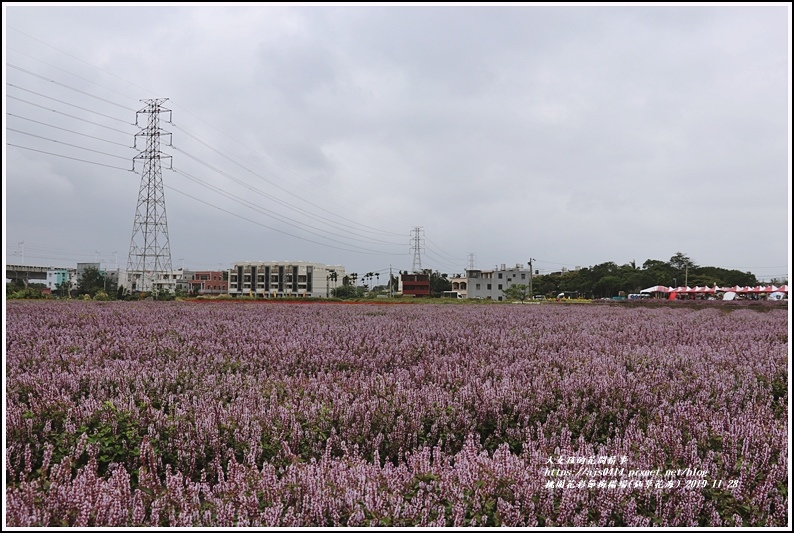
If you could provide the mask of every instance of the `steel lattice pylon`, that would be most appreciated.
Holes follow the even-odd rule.
[[[143,168],[129,251],[127,271],[129,285],[132,291],[140,291],[153,292],[155,296],[163,290],[173,290],[175,281],[171,280],[172,266],[167,224],[164,190],[162,175],[161,160],[172,158],[160,151],[161,137],[168,136],[167,146],[171,145],[171,134],[160,129],[160,113],[168,113],[169,117],[167,122],[171,122],[171,111],[161,106],[168,98],[141,100],[147,105],[136,113],[136,127],[141,114],[149,115],[147,124],[135,137],[135,149],[139,138],[146,138],[146,148],[133,158],[133,171],[136,161],[142,161]]]
[[[415,227],[412,231],[413,236],[412,238],[413,262],[412,269],[413,267],[413,272],[417,273],[422,270],[421,263],[421,248],[422,244],[420,236],[422,228],[420,227]]]

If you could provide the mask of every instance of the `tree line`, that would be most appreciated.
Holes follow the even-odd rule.
[[[586,298],[598,298],[615,296],[621,292],[628,293],[637,293],[643,289],[659,285],[668,286],[738,286],[754,286],[760,283],[753,273],[710,266],[700,266],[684,254],[679,251],[667,261],[648,259],[639,268],[634,261],[620,266],[612,262],[608,262],[582,269],[538,276],[533,279],[533,293],[551,296],[566,291],[575,292]]]

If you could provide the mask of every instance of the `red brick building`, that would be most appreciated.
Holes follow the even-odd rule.
[[[429,297],[431,295],[430,278],[429,274],[420,274],[418,273],[410,274],[405,273],[400,275],[399,290],[403,295],[410,295],[422,297],[425,296]]]
[[[223,279],[224,272],[220,271],[198,271],[194,273],[193,278],[188,281],[190,293],[202,295],[216,295],[228,293],[228,282]]]

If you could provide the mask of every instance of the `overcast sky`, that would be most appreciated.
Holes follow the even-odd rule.
[[[163,173],[173,268],[226,269],[236,261],[300,260],[344,265],[349,273],[413,268],[412,229],[421,227],[421,267],[460,274],[472,260],[478,268],[533,263],[542,273],[612,261],[619,264],[667,259],[681,251],[699,265],[750,271],[763,280],[788,276],[790,261],[791,6],[637,6],[633,7],[447,6],[37,6],[4,3],[4,242],[6,262],[73,267],[78,262],[99,260],[105,268],[126,267],[143,165],[131,173],[136,114],[150,98],[167,98],[173,124],[160,123],[173,139]]]

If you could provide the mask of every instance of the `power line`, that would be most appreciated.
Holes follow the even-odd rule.
[[[177,189],[167,186],[165,187],[173,190],[178,193],[200,202],[204,204],[253,223],[292,237],[316,244],[336,249],[358,253],[374,255],[404,255],[396,252],[361,251],[366,249],[354,250],[334,246],[302,237],[252,220],[197,198]],[[131,170],[122,168],[77,158],[62,155],[17,145],[8,142],[7,145],[50,155],[116,169],[129,171]],[[113,155],[100,152],[96,152],[106,155]]]
[[[121,122],[129,125],[129,122],[125,120],[98,112],[90,109],[79,106],[48,96],[42,94],[37,92],[14,85],[10,83],[6,83],[9,87],[13,87],[36,95],[51,100],[79,109]]]
[[[13,51],[48,66],[61,71],[69,75],[97,86],[108,91],[113,92],[119,95],[137,102],[137,99],[133,97],[117,91],[111,88],[106,87],[86,78],[77,75],[64,69],[41,60],[14,48],[6,46],[6,49]]]
[[[266,154],[260,154],[257,150],[253,149],[238,141],[218,128],[200,118],[183,107],[182,109],[186,112],[221,134],[230,139],[239,145],[263,157],[292,175],[298,178],[303,179],[300,175],[285,166]],[[382,231],[382,233],[396,236],[400,236],[402,234]],[[342,198],[336,195],[331,191],[325,189],[326,192],[343,200]],[[334,214],[334,216],[341,218],[339,215]],[[292,194],[291,192],[285,190],[285,192]]]
[[[10,143],[6,143],[5,145],[32,151],[46,154],[54,156],[82,162],[106,167],[120,170],[131,171],[131,169],[127,168],[123,168],[105,164],[72,157],[53,153],[45,151],[22,146]],[[112,155],[110,154],[104,154],[107,155]]]
[[[7,128],[8,131],[12,131],[26,135],[38,138],[52,142],[88,151],[98,153],[104,155],[121,159],[127,160],[130,158],[105,153],[100,151],[82,147],[77,145],[56,140],[29,133],[11,128]]]
[[[449,267],[449,270],[456,270],[460,271],[465,270],[459,266],[452,263],[436,256],[433,262]],[[427,256],[434,256],[434,254],[425,248],[425,252]]]
[[[450,260],[463,262],[464,260],[465,259],[459,257],[453,256],[452,255],[445,252],[435,243],[430,239],[425,236],[425,240],[435,246],[440,255],[445,256]]]
[[[398,236],[402,234],[394,232],[390,232],[364,225],[348,219],[330,211],[307,200],[302,196],[296,194],[284,188],[279,185],[272,182],[254,173],[254,175],[264,180],[283,191],[296,197],[307,203],[316,209],[324,211],[334,216],[343,220],[347,220],[352,223],[356,225],[354,230],[370,233],[379,233],[385,235],[389,235]],[[11,67],[16,69],[29,75],[37,77],[49,82],[57,84],[69,89],[73,90],[94,98],[104,101],[122,108],[128,110],[132,110],[127,107],[117,103],[99,97],[76,88],[69,85],[55,80],[38,74],[26,69],[19,67],[15,65],[10,65]],[[12,29],[26,36],[60,52],[86,64],[96,69],[106,73],[119,79],[129,84],[138,87],[136,85],[107,71],[106,71],[72,55],[58,48],[48,44],[25,33],[17,29],[12,27]],[[206,122],[201,119],[193,113],[188,110],[184,110],[189,114],[195,117],[211,127],[217,131],[223,133],[222,131]],[[286,167],[269,157],[265,156],[266,158],[294,175],[297,175],[291,171]],[[186,133],[203,144],[209,146],[198,138],[194,136],[187,132]],[[36,105],[39,107],[44,107],[19,99],[18,100],[22,101],[31,105]],[[67,114],[63,113],[50,109],[50,111],[57,112],[65,115],[66,116],[72,116]],[[334,223],[329,220],[322,217],[325,221],[329,223]],[[69,73],[68,71],[59,68],[59,70]],[[210,146],[210,148],[219,153],[215,148]],[[249,172],[254,172],[245,167]],[[249,150],[256,152],[255,150],[249,148]],[[335,223],[339,225],[345,225],[340,223]],[[80,77],[73,74],[71,74],[78,78]],[[294,209],[300,209],[293,206]],[[232,138],[225,134],[223,134],[230,138]],[[92,83],[94,83],[89,80],[86,80]],[[42,63],[47,64],[46,61]],[[73,118],[79,118],[77,117],[70,117]],[[238,142],[238,144],[244,145]],[[60,101],[55,99],[53,100]]]
[[[313,219],[335,225],[340,225],[333,221],[321,216],[313,214],[268,194],[261,190],[246,183],[202,160],[176,147],[173,148],[179,151],[210,169],[244,187],[251,191],[256,193],[270,200],[289,208],[297,211]],[[390,245],[399,246],[399,243],[390,242],[377,239],[369,238],[369,240],[361,242],[368,242],[372,243],[376,242]],[[299,222],[295,221],[296,223],[303,224]]]
[[[253,210],[284,222],[289,222],[310,228],[319,231],[325,231],[326,233],[340,237],[344,236],[315,227],[285,216],[270,212],[259,206],[210,184],[183,171],[175,170],[178,173],[183,175],[189,179],[204,186]],[[324,238],[328,238],[313,231],[303,230],[311,234]],[[350,239],[371,244],[372,242],[359,239],[354,239]],[[346,243],[333,239],[328,240],[342,244]],[[350,245],[362,249],[366,249],[354,245]]]
[[[10,113],[7,113],[7,115],[13,117],[18,118],[39,124],[56,129],[66,131],[71,133],[114,144],[128,148],[132,148],[130,146],[122,143],[120,143],[103,138],[90,135],[50,124]]]
[[[169,186],[164,186],[167,188],[201,203],[232,215],[236,217],[277,232],[308,242],[335,249],[357,253],[372,255],[408,255],[406,254],[379,252],[364,252],[357,250],[351,250],[346,248],[342,248],[305,238],[261,223],[232,212],[210,203],[190,195],[182,191]]]
[[[303,197],[258,174],[240,163],[230,158],[220,151],[206,142],[177,125],[173,125],[187,135],[220,155],[236,164],[256,177],[293,196],[315,208],[328,213],[338,218],[355,224],[355,228],[359,230],[386,235],[398,236],[402,236],[402,234],[386,231],[360,224],[355,221],[348,219],[337,214],[307,200]],[[303,211],[299,208],[283,202],[285,205],[289,205],[296,209]],[[324,220],[334,223],[325,217],[320,217]],[[352,227],[341,223],[335,223],[342,226]],[[374,231],[368,231],[361,228],[367,228]]]
[[[7,66],[43,80],[63,87],[68,89],[85,95],[121,108],[127,111],[135,111],[135,110],[109,100],[97,96],[49,78],[43,76],[9,63],[7,63]]]
[[[30,105],[44,109],[49,111],[85,122],[89,123],[124,134],[125,135],[129,135],[129,132],[127,132],[120,130],[94,122],[59,111],[42,105],[27,101],[17,97],[6,95],[7,98],[17,100]]]
[[[128,84],[143,90],[148,93],[153,92],[145,88],[141,87],[118,76],[112,73],[94,65],[57,47],[51,45],[20,30],[12,26],[6,25],[6,27],[42,44],[85,64],[93,68],[116,78]]]

